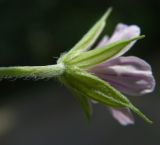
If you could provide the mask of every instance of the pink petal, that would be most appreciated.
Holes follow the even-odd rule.
[[[126,94],[134,96],[137,96],[152,92],[154,90],[155,86],[155,82],[150,65],[141,59],[136,57],[130,56],[128,57],[119,57],[111,60],[102,64],[100,64],[91,69],[90,71],[102,79],[109,83],[120,91]]]
[[[106,35],[105,35],[98,44],[97,47],[98,48],[100,48],[106,46],[107,42],[108,44],[109,37]]]
[[[127,125],[134,124],[134,119],[132,114],[129,109],[125,108],[116,109],[110,108],[110,111],[114,119],[115,119],[122,125],[126,126]]]
[[[130,25],[130,26],[123,24],[119,23],[116,27],[115,30],[110,39],[107,38],[109,37],[104,36],[104,37],[99,43],[97,47],[97,48],[101,47],[100,48],[112,43],[118,41],[126,40],[136,37],[140,35],[140,28],[138,26],[134,25]],[[134,41],[132,42],[126,47],[124,49],[114,56],[115,57],[121,56],[122,55],[128,51],[135,43],[137,41]]]

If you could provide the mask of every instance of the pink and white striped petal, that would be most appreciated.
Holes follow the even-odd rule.
[[[98,44],[96,48],[100,48],[105,46],[114,42],[120,41],[127,40],[131,39],[140,35],[140,28],[136,25],[127,25],[120,23],[116,26],[116,27],[114,32],[110,38],[108,36],[104,36],[100,42]],[[122,55],[128,51],[135,43],[137,41],[134,41],[132,42],[118,53],[119,54],[117,54],[112,58],[118,57]]]
[[[149,93],[153,91],[155,87],[155,82],[150,65],[148,63],[141,59],[133,56],[128,56],[130,57],[119,57],[111,60],[102,64],[100,64],[91,69],[90,72],[94,73],[95,75],[104,80],[117,89],[122,92],[128,95],[135,96],[139,96],[144,94]]]
[[[126,108],[115,109],[111,108],[110,107],[110,111],[114,119],[116,119],[121,125],[125,126],[129,125],[134,124],[134,118],[130,110]]]

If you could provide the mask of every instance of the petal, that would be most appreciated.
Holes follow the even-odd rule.
[[[96,48],[100,48],[104,46],[106,46],[107,42],[108,44],[109,37],[106,35],[105,35],[98,44]]]
[[[128,95],[137,96],[152,92],[154,90],[155,86],[155,82],[150,65],[141,59],[133,56],[128,56],[130,57],[119,57],[111,60],[102,64],[100,64],[90,70],[93,73],[109,83],[114,87],[120,91]]]
[[[109,41],[107,42],[110,43],[114,42],[116,41],[130,39],[132,38],[140,35],[140,28],[136,25],[132,25],[128,26],[130,25],[126,25],[124,24],[121,23],[117,24],[117,25],[114,32],[111,37]]]
[[[116,27],[114,32],[109,40],[108,39],[106,36],[101,40],[98,46],[98,47],[102,47],[106,45],[110,44],[117,41],[127,40],[131,39],[140,35],[140,28],[136,25],[130,25],[130,26],[120,23],[116,26]],[[135,43],[137,41],[134,41],[132,42],[126,47],[124,49],[114,56],[115,57],[121,56],[122,55],[128,51]]]
[[[115,109],[111,108],[110,107],[110,111],[114,119],[115,119],[122,125],[126,126],[127,125],[134,124],[134,119],[132,114],[130,110],[126,108]]]

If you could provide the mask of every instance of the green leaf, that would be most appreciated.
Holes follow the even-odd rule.
[[[78,55],[79,55],[79,53],[88,49],[92,46],[99,36],[103,30],[105,26],[106,22],[106,20],[110,14],[112,10],[111,8],[107,10],[107,11],[96,23],[82,38],[68,53],[63,56],[62,57],[59,61],[61,62],[62,61],[69,61],[74,57]]]
[[[78,66],[79,67],[86,68],[91,67],[95,65],[103,62],[113,57],[118,53],[121,51],[129,44],[133,41],[140,39],[141,39],[145,36],[143,35],[141,36],[140,36],[127,40],[115,42],[104,47],[91,50],[87,52],[82,53],[81,55],[75,58],[71,61],[70,60],[69,64]]]
[[[118,91],[111,86],[106,82],[93,75],[90,74],[78,68],[69,68],[71,69],[67,69],[66,73],[63,76],[63,80],[64,78],[67,83],[67,85],[71,88],[72,88],[78,92],[84,94],[84,96],[103,104],[111,107],[116,108],[126,107],[132,110],[147,122],[150,123],[152,123],[152,121],[151,121],[138,109],[123,95]]]

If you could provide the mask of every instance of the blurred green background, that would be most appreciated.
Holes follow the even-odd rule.
[[[147,35],[145,39],[139,41],[126,55],[134,55],[143,58],[152,65],[153,70],[157,83],[159,87],[160,61],[159,31],[160,21],[160,0],[154,0],[79,0],[81,1],[70,0],[0,0],[0,66],[40,65],[52,64],[56,62],[57,57],[63,52],[69,50],[106,10],[111,5],[114,9],[111,15],[104,33],[112,34],[116,24],[120,22],[128,24],[136,24],[140,26],[143,34]],[[27,80],[2,80],[0,83],[0,144],[5,145],[160,145],[160,99],[158,86],[154,93],[146,95],[142,97],[129,97],[132,101],[148,115],[155,123],[152,127],[135,115],[136,123],[134,126],[122,127],[112,118],[109,112],[104,106],[98,105],[94,105],[94,109],[93,120],[88,124],[79,105],[69,91],[60,84],[53,80],[43,80],[39,81]]]

